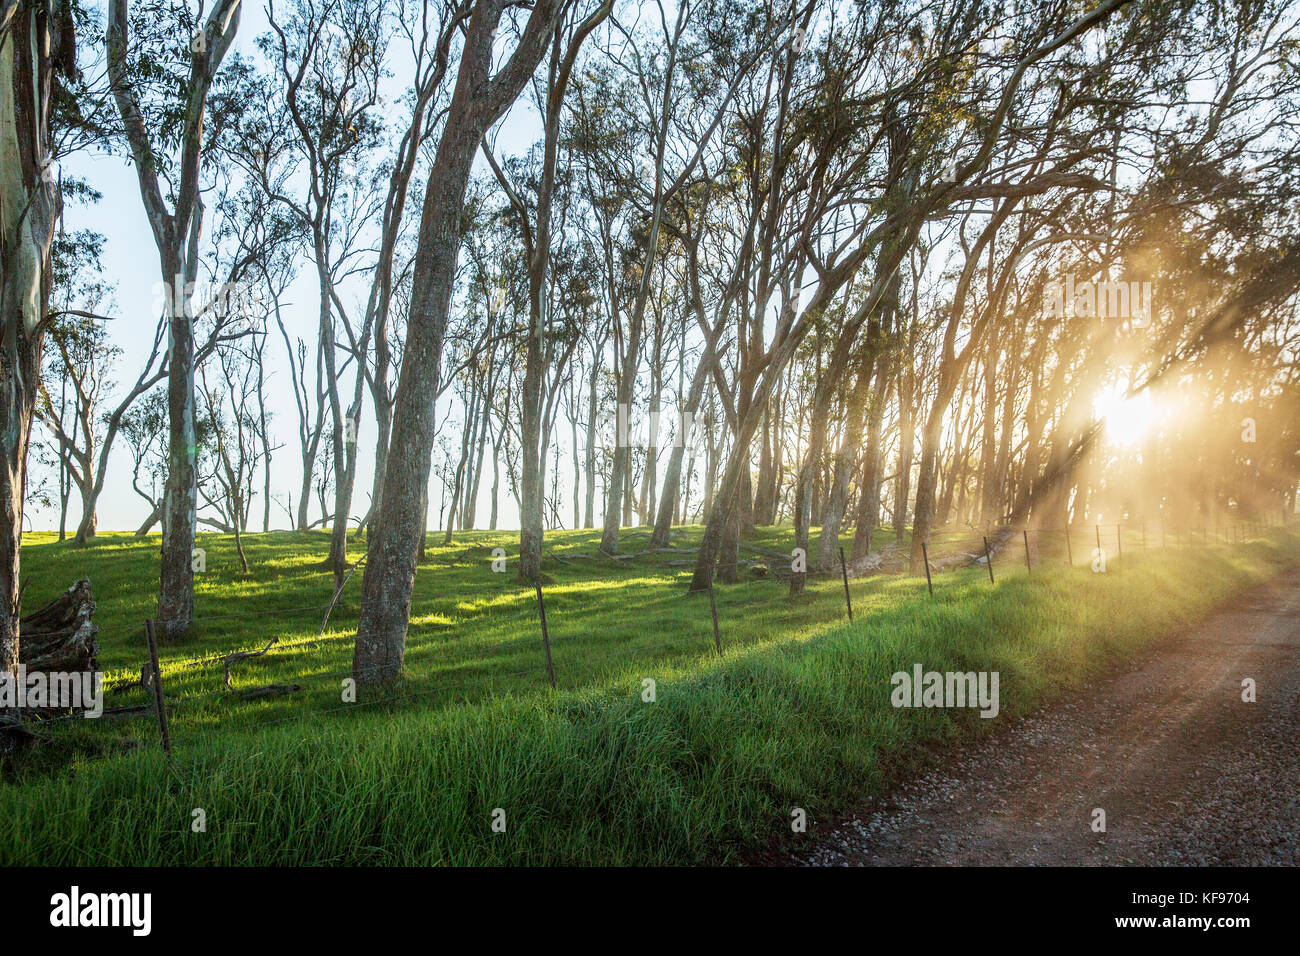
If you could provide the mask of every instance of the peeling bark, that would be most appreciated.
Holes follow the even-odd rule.
[[[61,208],[57,187],[49,172],[50,148],[50,116],[55,68],[75,66],[75,44],[70,17],[54,17],[51,5],[31,3],[9,11],[0,29],[0,498],[4,502],[0,520],[0,670],[14,670],[20,658],[20,555],[26,476],[26,463],[33,411],[39,387],[42,350],[52,278],[51,253],[55,224]]]

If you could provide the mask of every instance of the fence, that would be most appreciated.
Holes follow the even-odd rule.
[[[546,617],[546,593],[540,582],[534,587],[538,625],[537,643],[531,653],[518,637],[492,644],[477,643],[465,654],[438,653],[437,662],[453,669],[463,662],[475,667],[493,667],[493,650],[504,649],[537,658],[533,664],[513,670],[499,670],[467,681],[443,676],[423,688],[386,694],[361,699],[346,700],[347,682],[366,675],[366,668],[295,673],[292,683],[235,688],[233,669],[288,651],[317,648],[342,641],[352,642],[354,634],[326,635],[329,620],[352,576],[351,572],[329,602],[275,610],[273,616],[323,611],[320,631],[315,637],[287,642],[274,637],[259,649],[241,649],[160,663],[151,620],[143,623],[147,656],[141,663],[138,679],[117,682],[107,691],[115,696],[139,687],[148,702],[104,709],[102,719],[151,718],[157,722],[160,744],[170,753],[172,736],[169,716],[182,707],[218,700],[252,701],[296,695],[311,681],[333,682],[342,704],[305,708],[298,714],[253,721],[255,727],[272,726],[319,715],[426,697],[452,700],[468,689],[535,674],[557,689],[557,667]],[[934,571],[976,567],[996,585],[995,567],[1018,569],[1023,555],[1025,573],[1031,576],[1048,562],[1072,566],[1090,566],[1095,571],[1107,571],[1113,544],[1115,560],[1123,558],[1126,542],[1131,556],[1155,549],[1231,546],[1260,537],[1269,524],[1263,521],[1233,521],[1200,526],[1167,528],[1161,523],[1150,529],[1142,521],[1049,528],[958,529],[932,533],[920,542],[928,593],[935,596]],[[221,667],[221,687],[209,692],[175,695],[167,693],[169,682],[188,672]],[[713,587],[708,589],[713,654],[723,654],[725,631],[720,622]],[[845,615],[852,622],[853,610],[847,561],[840,547],[838,575],[842,580]],[[632,659],[626,651],[603,655],[584,655],[580,662],[585,670]],[[29,726],[45,728],[83,719],[79,712],[39,718]],[[202,620],[266,620],[267,611],[205,615]],[[661,649],[679,653],[686,649],[678,642],[636,647],[635,654]],[[969,545],[932,558],[930,548],[945,542]],[[444,605],[446,596],[412,602],[412,618],[422,606]],[[435,645],[408,645],[408,649],[437,649]],[[890,576],[885,572],[871,575],[871,579]]]

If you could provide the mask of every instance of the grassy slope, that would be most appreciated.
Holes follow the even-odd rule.
[[[790,808],[803,807],[813,820],[884,786],[944,741],[993,729],[1206,612],[1227,596],[1300,558],[1297,539],[1276,533],[1269,541],[1238,548],[1131,554],[1102,576],[1083,569],[1005,567],[995,588],[980,571],[942,575],[932,602],[921,579],[879,579],[854,585],[855,623],[843,624],[836,580],[820,581],[810,599],[789,602],[779,581],[751,582],[717,592],[728,654],[713,658],[706,602],[683,596],[685,571],[652,566],[590,569],[556,566],[547,606],[563,688],[555,694],[541,688],[534,607],[508,575],[491,575],[485,553],[420,574],[407,700],[337,714],[337,682],[327,677],[293,698],[269,703],[180,705],[173,718],[177,749],[169,768],[146,721],[108,722],[75,734],[134,733],[146,745],[131,753],[79,761],[67,770],[0,786],[0,863],[675,863],[725,860],[789,834]],[[288,533],[254,545],[255,573],[222,577],[224,539],[211,540],[199,611],[210,620],[192,642],[168,652],[174,657],[255,644],[273,631],[289,639],[315,636],[319,614],[269,614],[270,610],[324,603],[330,583],[308,566],[321,551]],[[52,544],[24,550],[31,606],[83,570],[91,571],[101,603],[105,666],[127,669],[140,653],[136,621],[148,611],[151,546],[122,537],[82,551]],[[982,721],[972,711],[896,710],[889,705],[889,675],[918,661],[929,669],[1000,670],[1002,716]],[[349,608],[330,622],[336,638],[306,650],[269,655],[236,677],[237,687],[346,668]],[[166,675],[169,693],[212,691],[219,675],[201,668]],[[590,550],[590,533],[556,537],[556,549]],[[644,704],[638,692],[643,676],[657,680],[658,701]],[[207,810],[208,833],[190,833],[191,809]],[[472,543],[511,548],[510,535],[479,534]],[[497,806],[507,812],[507,833],[493,833],[488,823]],[[250,633],[248,618],[211,618],[239,612],[258,615],[262,633]],[[306,718],[254,728],[251,722],[306,714]],[[440,555],[447,560],[467,549],[464,540]]]
[[[334,584],[318,564],[328,547],[327,533],[282,533],[246,537],[250,573],[240,573],[230,536],[202,534],[199,544],[207,551],[207,572],[196,576],[196,628],[182,644],[160,649],[167,695],[192,697],[220,691],[221,667],[187,667],[182,661],[238,650],[257,650],[274,637],[285,644],[263,657],[242,662],[232,671],[235,690],[273,683],[301,683],[303,693],[250,705],[221,698],[183,705],[175,718],[178,737],[204,725],[229,727],[275,719],[291,719],[309,710],[340,704],[340,679],[350,672],[361,574],[351,578],[322,638],[319,629]],[[517,532],[468,532],[442,548],[431,535],[428,560],[417,576],[407,648],[405,693],[421,695],[418,706],[472,702],[494,695],[536,693],[546,686],[535,594],[514,579]],[[712,654],[713,637],[707,599],[684,597],[692,568],[667,566],[668,560],[688,560],[690,555],[668,554],[616,562],[583,560],[545,561],[547,615],[560,688],[579,688],[607,682],[631,663],[689,662]],[[49,534],[24,536],[25,607],[37,608],[78,577],[89,576],[97,595],[101,650],[99,661],[109,684],[137,676],[146,657],[142,620],[154,610],[158,540],[110,533],[81,548],[56,542]],[[778,634],[795,637],[843,616],[841,584],[830,577],[813,583],[809,599],[789,602],[785,581],[746,577],[742,586],[717,589],[718,610],[726,646],[745,646]],[[560,554],[595,553],[599,531],[549,533],[546,550]],[[788,551],[792,536],[789,529],[763,529],[751,544]],[[910,593],[916,582],[854,583],[854,593],[902,587]],[[141,691],[110,697],[109,706],[150,703]],[[501,546],[509,557],[506,573],[493,573],[491,550]],[[673,546],[690,547],[698,541],[699,527],[682,529]],[[629,547],[645,547],[646,533],[624,533]],[[120,733],[122,722],[105,722],[104,727]],[[138,732],[153,742],[151,726]]]

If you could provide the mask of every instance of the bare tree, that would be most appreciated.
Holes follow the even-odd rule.
[[[187,5],[179,5],[165,22],[151,9],[148,22],[156,36],[188,36],[189,65],[169,74],[152,63],[153,50],[130,47],[130,31],[145,26],[138,17],[132,24],[127,0],[110,0],[106,42],[112,90],[139,182],[141,198],[157,245],[163,286],[167,293],[168,348],[169,460],[164,512],[158,617],[169,640],[181,638],[191,624],[194,607],[192,552],[196,527],[197,475],[195,456],[195,352],[192,295],[197,276],[204,209],[200,192],[208,94],[238,27],[241,0],[219,0],[198,29],[184,30],[193,20]],[[176,80],[183,95],[173,100]],[[165,81],[147,79],[163,73]],[[180,134],[174,143],[168,136],[173,132]]]

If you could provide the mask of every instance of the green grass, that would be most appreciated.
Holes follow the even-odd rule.
[[[853,583],[854,624],[845,624],[840,581],[816,579],[806,597],[791,602],[784,581],[750,579],[716,591],[726,653],[714,654],[707,597],[685,595],[690,568],[668,568],[665,554],[618,563],[546,561],[548,613],[560,690],[546,687],[533,592],[490,568],[492,546],[516,552],[514,534],[476,532],[431,553],[418,577],[403,685],[350,706],[340,703],[340,679],[349,666],[359,580],[353,579],[323,641],[276,651],[236,667],[235,688],[299,681],[305,689],[289,697],[251,703],[215,695],[171,707],[174,756],[162,756],[151,720],[71,721],[49,731],[54,759],[17,765],[0,789],[0,862],[8,864],[625,864],[726,862],[788,839],[791,808],[802,807],[814,821],[859,802],[960,738],[995,729],[1202,616],[1227,597],[1300,559],[1300,541],[1282,531],[1242,547],[1129,552],[1104,574],[1046,564],[1026,575],[1021,551],[998,557],[995,587],[980,568],[939,574],[931,600],[923,578],[881,577]],[[182,658],[316,638],[325,604],[332,586],[319,567],[325,536],[283,533],[247,538],[251,573],[237,572],[230,539],[204,535],[208,571],[200,576],[194,636],[163,651],[167,694],[191,697],[220,691],[220,667],[181,667]],[[144,655],[141,622],[152,608],[157,543],[109,534],[84,549],[28,535],[23,552],[30,609],[85,573],[96,585],[103,665],[113,680],[136,675]],[[936,670],[999,670],[1002,715],[983,721],[971,710],[894,710],[889,676],[917,662]],[[595,531],[549,534],[548,550],[595,552]],[[789,531],[763,529],[756,544],[788,550]],[[207,833],[189,830],[194,808],[207,811]],[[657,701],[642,702],[641,680],[656,680]],[[506,833],[490,829],[495,807],[506,810]],[[109,705],[144,702],[134,690]]]

